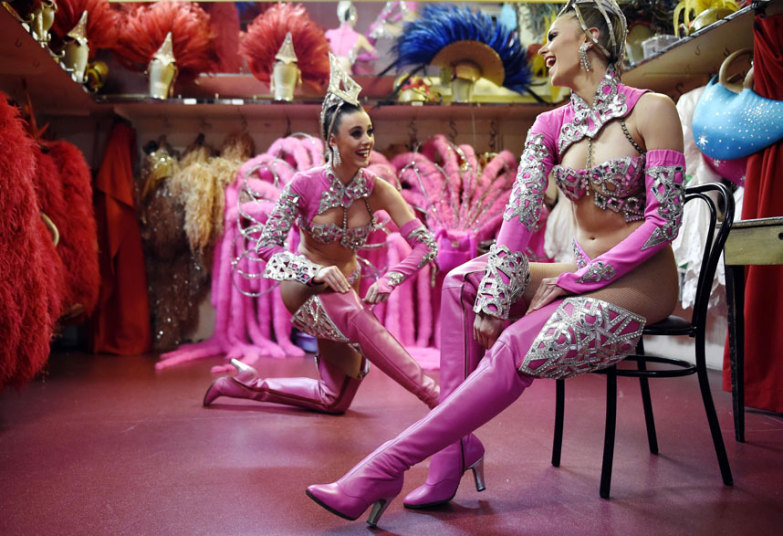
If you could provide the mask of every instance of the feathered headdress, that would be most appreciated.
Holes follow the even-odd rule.
[[[94,57],[98,49],[109,49],[115,46],[118,36],[118,26],[119,12],[106,0],[58,0],[54,23],[51,30],[60,40],[64,40],[67,35],[79,22],[84,11],[88,13],[86,29],[86,37],[89,45],[90,57]]]
[[[427,4],[421,12],[420,19],[406,24],[393,49],[397,56],[396,64],[398,68],[406,66],[423,66],[433,63],[444,64],[463,58],[479,65],[483,76],[519,93],[527,89],[531,75],[527,62],[526,50],[510,29],[496,22],[486,13],[463,6],[444,4]],[[449,54],[441,52],[448,48]]]
[[[284,42],[287,33],[291,33],[294,49],[298,59],[297,64],[301,72],[303,81],[310,84],[320,91],[327,82],[329,75],[329,63],[328,58],[329,46],[323,30],[312,20],[303,6],[281,3],[274,5],[255,18],[243,35],[239,47],[241,56],[246,59],[250,71],[256,78],[265,83],[269,82],[276,56]]]
[[[120,32],[115,52],[121,62],[128,68],[141,71],[145,70],[155,54],[164,42],[168,33],[172,34],[174,56],[180,77],[192,77],[201,73],[214,72],[217,62],[213,46],[213,36],[210,29],[210,19],[206,12],[196,4],[188,2],[174,2],[164,1],[134,7],[129,11],[120,25]]]

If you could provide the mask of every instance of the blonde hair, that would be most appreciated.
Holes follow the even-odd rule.
[[[613,0],[569,0],[563,9],[558,13],[558,17],[572,13],[577,19],[584,32],[607,59],[610,64],[621,64],[625,49],[627,26],[625,17],[618,4]],[[597,39],[589,31],[590,27],[599,29],[599,35]]]

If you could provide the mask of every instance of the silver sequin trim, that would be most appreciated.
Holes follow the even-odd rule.
[[[682,216],[684,201],[684,193],[681,181],[684,170],[682,166],[656,166],[648,169],[647,173],[654,178],[652,192],[659,204],[657,212],[666,223],[661,227],[657,227],[643,246],[642,250],[657,246],[662,243],[670,243],[677,235],[682,222]],[[680,179],[676,180],[679,174]]]
[[[438,247],[433,234],[428,229],[423,226],[420,226],[413,230],[406,238],[406,240],[411,247],[414,247],[417,242],[425,244],[428,250],[419,262],[417,266],[419,269],[431,262],[437,257],[438,251]]]
[[[616,274],[616,270],[610,265],[601,261],[596,261],[588,265],[589,267],[585,274],[576,281],[579,283],[595,283],[603,281],[609,281],[615,278]]]
[[[547,185],[547,179],[544,161],[551,157],[551,153],[544,143],[544,134],[535,134],[528,137],[524,148],[511,194],[504,213],[504,219],[508,221],[516,217],[530,232],[536,232],[544,196]]]
[[[521,298],[530,279],[528,257],[523,253],[518,251],[512,252],[508,247],[495,244],[490,248],[488,260],[484,275],[479,286],[476,300],[473,309],[475,313],[481,313],[505,319],[509,317],[510,306]]]
[[[364,246],[370,235],[376,228],[373,221],[364,226],[345,229],[332,223],[307,225],[303,218],[299,218],[298,222],[299,226],[307,232],[318,242],[324,244],[329,244],[338,240],[343,247],[355,251]]]
[[[390,287],[395,287],[401,284],[405,279],[403,274],[395,271],[391,271],[386,274],[388,281]]]
[[[302,255],[287,251],[274,254],[266,264],[263,277],[277,281],[294,280],[307,284],[316,276],[321,266],[311,261]]]
[[[357,174],[347,185],[343,185],[341,181],[336,177],[333,170],[330,165],[325,165],[325,172],[329,180],[329,188],[322,193],[318,211],[318,215],[331,208],[337,207],[348,208],[354,201],[365,197],[369,197],[370,193],[367,181],[361,169],[357,173]]]
[[[573,254],[575,262],[577,269],[580,269],[586,267],[590,261],[586,257],[577,243],[575,239],[572,244],[573,248]]]
[[[299,330],[317,338],[330,340],[336,342],[347,343],[351,341],[336,325],[325,310],[319,296],[311,296],[292,316],[291,323]]]
[[[594,138],[607,122],[613,119],[627,115],[628,107],[625,94],[618,91],[619,79],[616,73],[614,67],[610,65],[596,91],[592,107],[574,91],[571,96],[571,104],[575,113],[572,122],[563,124],[558,141],[558,150],[561,155],[574,143],[586,137]]]
[[[277,246],[284,246],[286,239],[295,219],[297,213],[300,196],[291,192],[290,185],[286,185],[283,190],[274,209],[269,216],[257,244],[262,247]]]
[[[546,323],[534,341],[518,371],[536,377],[558,379],[572,376],[611,366],[634,352],[637,343],[641,336],[646,322],[645,318],[616,305],[598,299],[586,297],[570,297],[565,299]]]

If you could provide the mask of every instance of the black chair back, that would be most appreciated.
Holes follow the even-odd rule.
[[[685,204],[698,199],[704,202],[709,211],[709,222],[706,242],[702,258],[701,269],[699,274],[691,324],[694,330],[693,336],[702,338],[698,343],[702,343],[706,332],[706,323],[712,285],[718,264],[721,260],[724,246],[734,218],[735,206],[734,199],[726,186],[719,183],[710,183],[702,185],[686,188],[685,193]],[[719,207],[722,208],[723,217],[719,221]],[[709,194],[716,193],[717,203]],[[686,228],[679,231],[687,232]]]

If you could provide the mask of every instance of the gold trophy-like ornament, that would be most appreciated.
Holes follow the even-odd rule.
[[[88,62],[89,52],[89,48],[86,33],[86,28],[88,17],[88,12],[84,10],[77,25],[68,33],[63,55],[63,64],[67,70],[71,72],[73,79],[78,83],[83,83],[85,70]]]
[[[152,98],[163,99],[169,98],[177,72],[176,59],[173,52],[172,32],[168,32],[164,41],[160,48],[157,50],[149,64],[147,71],[149,83],[149,93]]]
[[[50,40],[50,35],[49,31],[53,25],[58,7],[54,0],[42,0],[35,8],[26,23],[29,30],[35,39],[41,43],[48,44]]]
[[[297,85],[301,84],[301,72],[297,64],[297,57],[293,45],[292,38],[292,34],[288,32],[275,58],[270,85],[274,100],[291,102],[294,96],[294,92]]]

